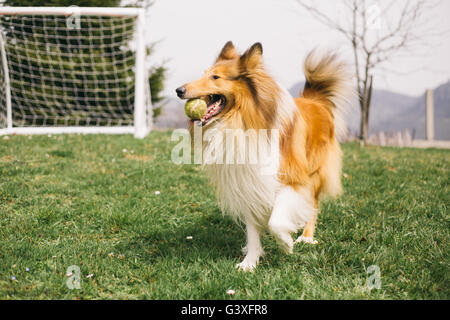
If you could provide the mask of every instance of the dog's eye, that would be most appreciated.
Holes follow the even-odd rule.
[[[216,75],[214,75],[211,77],[215,80],[219,79],[220,77]]]

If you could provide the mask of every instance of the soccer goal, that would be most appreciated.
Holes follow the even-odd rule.
[[[91,8],[70,6],[72,7],[0,7],[0,134],[98,133],[113,134],[132,133],[138,138],[144,138],[152,128],[152,110],[148,77],[146,65],[145,24],[145,10],[140,8]]]

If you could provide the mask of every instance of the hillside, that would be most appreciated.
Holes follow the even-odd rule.
[[[374,129],[381,130],[392,130],[396,131],[406,129],[415,130],[415,137],[419,139],[425,138],[425,93],[412,102],[404,112],[398,112],[394,114],[394,118],[382,117],[381,120]],[[434,100],[435,114],[434,118],[435,124],[435,140],[450,140],[450,82],[447,82],[434,90]]]

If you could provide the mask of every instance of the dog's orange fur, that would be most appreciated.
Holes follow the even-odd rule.
[[[303,97],[294,99],[300,112],[296,116],[304,119],[295,120],[281,136],[281,163],[279,173],[279,178],[283,185],[290,185],[297,189],[300,187],[307,187],[314,197],[314,206],[318,208],[319,195],[321,194],[325,180],[327,180],[326,171],[322,170],[327,164],[327,153],[332,149],[340,148],[336,145],[334,130],[334,123],[333,114],[331,113],[329,103],[325,100],[305,92]],[[313,237],[317,217],[315,215],[304,229],[303,236],[308,237]]]

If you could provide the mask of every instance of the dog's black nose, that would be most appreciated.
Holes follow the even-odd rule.
[[[176,89],[176,94],[177,92],[178,97],[182,98],[186,91],[185,87],[180,87]]]

